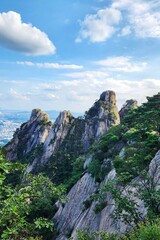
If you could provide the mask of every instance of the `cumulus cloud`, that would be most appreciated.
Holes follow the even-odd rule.
[[[98,75],[94,77],[95,73],[95,69],[92,74],[90,70],[90,74],[86,76],[86,72],[81,72],[76,76],[77,72],[73,72],[74,78],[59,80],[60,81],[53,80],[49,82],[44,81],[42,82],[33,83],[26,81],[25,87],[22,89],[13,87],[10,91],[5,93],[1,91],[0,95],[1,101],[1,107],[5,108],[7,105],[13,108],[18,105],[22,109],[30,109],[39,107],[43,109],[66,110],[70,110],[76,112],[83,112],[89,108],[104,90],[112,90],[116,92],[117,98],[117,102],[119,109],[127,99],[137,99],[139,103],[145,102],[146,100],[145,96],[151,96],[157,93],[160,88],[160,79],[149,79],[143,78],[140,80],[130,80],[127,76],[123,79],[119,77],[118,80],[115,75],[115,77],[105,76],[105,72],[103,70],[100,78],[100,69]],[[94,78],[89,77],[93,74]],[[26,94],[23,90],[27,89]]]
[[[16,63],[20,65],[33,66],[35,66],[40,68],[44,68],[59,69],[81,69],[84,67],[80,65],[71,64],[67,64],[51,63],[35,63],[28,61],[17,61]]]
[[[127,27],[122,28],[120,35],[121,36],[125,36],[130,35],[132,31],[131,32],[131,27],[129,26],[125,26]]]
[[[139,38],[160,38],[160,12],[156,9],[160,9],[160,5],[159,1],[153,0],[148,1],[146,0],[112,0],[112,3],[109,8],[105,8],[98,10],[95,14],[87,15],[84,19],[80,24],[81,26],[79,35],[76,40],[76,42],[80,42],[84,39],[88,38],[92,42],[100,42],[105,41],[109,38],[113,36],[113,34],[117,33],[117,36],[126,36],[130,34],[135,34]]]
[[[144,70],[146,68],[147,64],[146,62],[137,62],[133,61],[131,57],[128,57],[120,56],[118,57],[110,57],[106,59],[95,62],[97,64],[104,67],[109,71],[116,72],[114,71],[121,72],[140,72]]]
[[[9,93],[9,97],[13,99],[22,100],[26,100],[24,101],[29,100],[31,99],[25,94],[18,93],[16,90],[11,88]]]
[[[81,22],[81,29],[79,35],[76,40],[76,42],[80,42],[81,40],[82,39],[89,38],[91,42],[102,42],[109,38],[116,32],[116,28],[115,26],[120,22],[121,18],[121,13],[118,9],[110,8],[104,8],[106,9],[102,9],[98,10],[96,14],[87,15],[84,20],[84,21]]]
[[[11,49],[15,51],[21,52],[27,55],[43,55],[54,54],[56,49],[53,43],[51,42],[46,34],[37,28],[33,26],[29,23],[23,23],[20,14],[12,11],[8,11],[10,12],[6,12],[0,13],[0,45],[7,48]]]
[[[54,82],[49,84],[37,84],[39,95],[43,96],[46,90],[48,94],[53,94],[57,97],[49,100],[54,100],[54,108],[59,107],[60,110],[69,109],[73,111],[77,111],[82,112],[86,110],[90,107],[103,91],[108,90],[112,90],[116,92],[117,98],[117,102],[119,109],[127,99],[137,99],[139,103],[146,102],[146,96],[151,96],[157,93],[157,89],[160,89],[160,79],[147,79],[145,78],[141,80],[135,80],[133,81],[127,78],[123,79],[118,79],[113,77],[105,76],[104,72],[102,71],[101,77],[96,76],[93,78],[90,77],[91,74],[95,75],[95,71],[90,71],[90,75],[86,75],[86,72],[79,72],[79,76],[76,71],[72,79],[64,80],[59,80],[58,82]],[[58,91],[54,91],[54,89],[58,89]]]
[[[157,12],[157,7],[160,7],[160,3],[158,3],[158,1],[153,0],[149,1],[143,0],[133,0],[135,1],[129,0],[114,0],[112,6],[112,7],[121,11],[125,11],[126,15],[127,13],[127,20],[129,25],[130,23],[130,32],[132,28],[132,30],[135,35],[140,38],[149,38],[147,37],[154,38],[160,38],[160,13],[158,10]]]
[[[125,80],[110,78],[103,78],[105,79],[101,79],[101,81],[97,80],[97,81],[89,79],[84,81],[85,80],[79,80],[78,86],[78,90],[77,91],[77,87],[74,86],[74,81],[72,81],[73,85],[69,84],[71,85],[67,88],[67,92],[68,93],[64,92],[66,96],[68,99],[72,98],[72,100],[79,101],[79,105],[83,111],[90,107],[103,91],[108,90],[113,90],[116,92],[117,98],[117,102],[119,109],[127,99],[137,99],[139,103],[145,102],[146,100],[145,96],[152,96],[152,95],[157,93],[157,89],[159,89],[160,87],[160,81],[155,79],[144,79],[140,81],[135,81]],[[84,90],[84,85],[87,90]],[[66,90],[66,84],[65,86],[65,92]],[[76,93],[73,94],[74,90]],[[88,99],[87,101],[86,103],[86,99]],[[148,87],[151,86],[153,87]]]

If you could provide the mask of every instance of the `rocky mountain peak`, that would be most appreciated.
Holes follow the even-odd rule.
[[[111,126],[116,125],[120,123],[120,120],[117,106],[116,105],[116,96],[115,92],[111,91],[104,91],[100,96],[99,100],[97,100],[91,108],[86,113],[85,119],[86,121],[84,137],[84,142],[85,148],[87,151],[90,146],[91,139],[98,140]]]
[[[55,122],[55,126],[57,124],[61,125],[63,123],[69,123],[73,117],[70,111],[66,111],[66,110],[62,112],[61,111],[58,117]]]
[[[37,121],[46,121],[46,122],[50,121],[48,114],[44,112],[40,109],[33,109],[31,113],[30,120],[29,119],[30,122]]]
[[[71,111],[65,111],[61,112],[55,122],[53,124],[49,119],[48,114],[39,109],[33,109],[31,115],[30,120],[26,123],[22,124],[21,128],[16,132],[13,138],[6,148],[8,153],[6,157],[9,160],[17,160],[26,159],[26,154],[28,160],[31,156],[32,160],[33,161],[29,160],[29,166],[28,171],[38,171],[39,167],[51,161],[54,162],[56,168],[59,169],[60,161],[59,157],[55,157],[58,152],[61,152],[61,157],[64,161],[65,156],[70,155],[75,158],[81,154],[85,154],[94,141],[96,141],[112,126],[120,123],[118,111],[116,104],[116,94],[112,91],[104,91],[100,96],[100,97],[89,110],[90,111],[86,112],[85,118],[74,118],[70,112]]]
[[[7,151],[6,158],[9,160],[21,160],[26,157],[27,154],[29,153],[39,145],[44,143],[47,137],[49,132],[52,127],[52,123],[49,119],[49,118],[48,114],[39,109],[33,109],[29,121],[21,125],[20,129],[17,129],[15,133],[14,134],[13,138],[6,146],[6,153]]]
[[[119,114],[121,121],[122,121],[125,115],[126,116],[128,112],[128,111],[134,109],[138,107],[138,102],[136,100],[130,99],[129,101],[128,99],[122,107],[120,111],[119,110]]]
[[[116,101],[116,96],[114,91],[108,90],[109,91],[105,91],[100,95],[100,99],[101,101],[105,101],[110,102],[110,99],[112,99],[112,101]]]
[[[107,119],[114,124],[119,124],[119,117],[118,110],[116,104],[116,96],[115,92],[111,91],[104,91],[100,96],[99,100],[97,100],[94,104],[89,110],[90,111],[86,112],[86,119],[97,118],[102,120],[103,119]]]

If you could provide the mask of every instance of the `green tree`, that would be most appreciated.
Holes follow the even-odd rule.
[[[58,200],[64,201],[63,195],[64,193],[64,189],[62,186],[56,187],[49,179],[49,178],[41,174],[35,176],[31,175],[27,175],[21,179],[22,183],[17,185],[8,183],[8,177],[14,170],[20,171],[21,165],[19,169],[17,163],[6,162],[1,154],[0,159],[0,223],[0,239],[5,240],[38,239],[49,239],[53,236],[55,231],[52,219],[55,210],[54,207],[55,202]]]

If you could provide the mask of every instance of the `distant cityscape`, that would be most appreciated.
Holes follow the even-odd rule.
[[[2,146],[6,144],[12,137],[16,129],[19,128],[22,123],[27,121],[28,120],[30,116],[30,112],[19,111],[7,110],[0,110],[0,146]]]

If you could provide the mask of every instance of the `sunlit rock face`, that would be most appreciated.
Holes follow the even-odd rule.
[[[66,197],[68,200],[65,204],[57,203],[58,209],[53,219],[58,231],[56,240],[66,240],[71,237],[75,240],[77,240],[77,230],[81,230],[90,229],[91,232],[100,231],[123,233],[130,229],[130,226],[125,224],[120,219],[115,221],[113,214],[116,206],[110,192],[106,192],[105,199],[105,204],[99,212],[95,211],[97,201],[91,198],[96,192],[101,191],[101,187],[107,182],[116,178],[116,172],[113,165],[112,158],[102,159],[101,166],[105,166],[105,171],[103,181],[97,182],[91,175],[87,169],[89,165],[94,159],[94,154],[89,152],[90,146],[96,141],[98,141],[103,134],[108,131],[111,126],[118,125],[123,119],[129,110],[137,107],[137,102],[133,100],[128,100],[118,114],[116,103],[116,97],[114,91],[106,91],[101,94],[99,99],[94,104],[86,113],[84,117],[74,118],[69,111],[62,111],[54,123],[50,121],[48,115],[39,109],[34,109],[28,122],[24,123],[15,133],[12,140],[6,146],[6,156],[7,160],[14,161],[19,160],[28,163],[27,172],[39,173],[42,168],[47,169],[48,165],[52,166],[54,171],[54,175],[59,177],[60,181],[56,182],[57,178],[53,178],[55,183],[66,183],[60,180],[65,180],[69,178],[63,178],[63,174],[70,170],[71,165],[77,156],[83,156],[84,160],[84,170],[79,179],[70,189]],[[136,185],[128,184],[122,194],[129,199],[136,201],[140,213],[144,219],[148,211],[143,201],[138,198],[138,189]],[[156,190],[160,188],[160,150],[152,160],[149,166],[149,174],[154,181]],[[123,160],[125,151],[126,143],[119,141],[110,151],[116,152]],[[132,180],[135,183],[140,183],[142,178],[138,177]]]
[[[87,151],[90,145],[90,144],[94,142],[91,140],[98,140],[111,126],[116,125],[120,123],[120,120],[116,103],[116,96],[114,92],[112,91],[105,91],[100,95],[100,99],[94,103],[94,104],[89,110],[86,114],[85,119],[86,120],[85,127],[85,131],[83,135],[83,141],[85,149]]]
[[[13,161],[19,160],[28,162],[27,172],[35,171],[38,172],[41,166],[43,166],[50,161],[55,161],[53,156],[59,151],[60,152],[65,149],[65,153],[66,155],[69,148],[74,154],[75,159],[78,155],[82,155],[86,153],[93,142],[98,140],[111,126],[119,124],[120,120],[116,104],[116,97],[114,91],[104,91],[100,96],[99,100],[95,102],[93,106],[89,110],[83,118],[74,118],[69,111],[64,111],[60,113],[54,124],[50,121],[48,115],[39,109],[35,109],[33,110],[29,121],[23,124],[15,133],[12,140],[7,144],[6,149],[6,159]]]
[[[105,231],[113,233],[117,232],[118,234],[125,233],[126,231],[131,229],[131,226],[126,224],[120,219],[115,221],[113,217],[114,210],[115,208],[115,204],[112,198],[110,193],[106,192],[106,206],[98,214],[95,211],[96,200],[89,201],[92,195],[101,189],[102,185],[106,183],[110,180],[115,180],[116,174],[114,167],[106,176],[104,180],[100,183],[96,183],[94,178],[92,178],[90,174],[86,173],[81,178],[71,189],[67,196],[68,202],[63,206],[57,202],[58,210],[53,219],[59,233],[56,240],[62,240],[69,239],[71,236],[73,240],[77,240],[77,231],[80,230],[84,231],[88,229],[92,232],[101,231]],[[130,199],[134,199],[137,204],[140,213],[144,219],[147,213],[147,209],[143,201],[137,197],[138,189],[137,187],[132,185],[127,185],[122,193],[122,194]],[[159,150],[152,160],[149,166],[149,174],[152,178],[156,189],[160,189],[160,152]],[[138,176],[132,181],[137,184],[142,182]],[[86,206],[86,201],[88,202]]]
[[[39,109],[34,109],[31,114],[29,121],[21,125],[20,129],[17,129],[13,136],[12,140],[6,145],[6,156],[7,160],[13,161],[18,160],[23,160],[27,155],[29,153],[37,147],[44,143],[52,127],[52,123],[49,119],[49,115]]]

